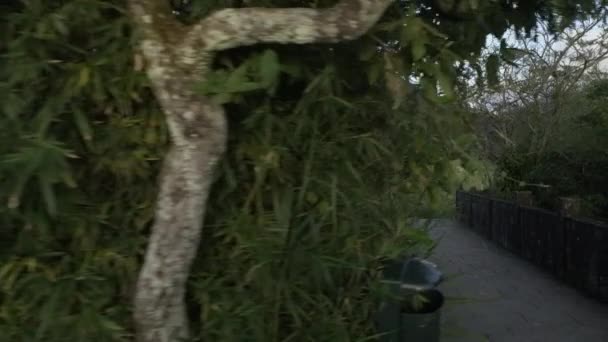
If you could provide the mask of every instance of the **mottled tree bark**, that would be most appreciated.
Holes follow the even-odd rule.
[[[146,61],[146,71],[155,94],[166,116],[172,142],[163,164],[154,221],[143,265],[137,282],[134,303],[134,311],[138,340],[142,342],[175,342],[188,338],[189,334],[184,299],[185,287],[191,264],[197,252],[213,172],[226,147],[227,125],[223,109],[209,99],[193,91],[193,84],[204,79],[216,51],[264,42],[269,43],[300,44],[316,42],[335,42],[354,39],[364,34],[380,17],[393,0],[343,0],[333,7],[325,9],[268,9],[260,8],[226,9],[217,11],[193,26],[182,26],[173,16],[168,0],[129,0],[130,11],[141,37],[140,47]]]

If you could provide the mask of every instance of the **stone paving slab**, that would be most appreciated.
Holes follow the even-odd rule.
[[[440,287],[447,299],[442,312],[442,342],[473,342],[477,341],[502,342],[608,342],[608,306],[586,296],[555,279],[543,270],[497,246],[458,223],[447,220],[435,220],[431,227],[431,234],[439,242],[430,260],[438,264],[446,278]]]

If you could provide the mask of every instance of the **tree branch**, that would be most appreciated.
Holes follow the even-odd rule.
[[[129,0],[128,5],[133,18],[144,37],[143,38],[165,44],[170,43],[174,43],[183,38],[188,28],[175,19],[170,5],[168,0]]]
[[[219,51],[232,48],[260,43],[302,44],[311,43],[333,43],[341,41],[356,39],[366,33],[378,20],[387,8],[395,0],[343,0],[333,7],[324,9],[290,8],[284,9],[247,8],[235,9],[226,9],[215,12],[193,27],[184,43],[187,46],[197,46],[208,51]]]

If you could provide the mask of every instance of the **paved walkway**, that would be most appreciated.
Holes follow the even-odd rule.
[[[500,248],[457,223],[446,220],[438,220],[433,223],[431,230],[432,234],[439,242],[431,260],[438,264],[446,277],[444,283],[440,286],[447,299],[443,311],[442,342],[473,342],[477,341],[504,342],[608,342],[608,306],[586,297],[575,290],[557,281],[537,267],[518,257]]]

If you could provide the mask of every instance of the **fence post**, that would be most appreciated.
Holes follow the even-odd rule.
[[[516,191],[515,193],[515,197],[517,204],[530,207],[534,205],[534,199],[533,195],[531,191]]]
[[[579,198],[571,197],[559,197],[559,211],[560,215],[564,216],[575,217],[580,214],[580,207],[581,207]]]

